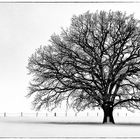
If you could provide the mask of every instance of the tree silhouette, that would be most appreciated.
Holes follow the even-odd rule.
[[[113,12],[98,11],[94,13],[87,12],[81,15],[72,17],[71,24],[66,30],[62,29],[61,35],[51,35],[51,45],[40,47],[29,59],[28,67],[30,74],[33,74],[33,78],[29,88],[30,90],[28,96],[35,95],[34,98],[33,104],[36,109],[43,107],[49,108],[50,107],[54,108],[65,99],[67,104],[79,111],[88,108],[93,108],[98,106],[102,108],[104,113],[103,123],[109,122],[114,123],[113,113],[114,107],[125,107],[128,109],[134,108],[135,109],[140,109],[140,84],[139,80],[140,74],[140,26],[139,21],[135,19],[133,15],[128,15],[119,11]]]

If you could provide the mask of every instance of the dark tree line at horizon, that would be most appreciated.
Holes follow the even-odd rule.
[[[112,11],[107,12],[103,11],[97,12],[93,13],[87,12],[78,16],[74,15],[71,20],[71,24],[69,28],[63,29],[60,35],[53,34],[50,40],[51,44],[49,45],[38,48],[34,54],[29,59],[28,67],[29,73],[33,75],[32,81],[30,84],[28,96],[34,95],[33,105],[38,110],[42,108],[57,107],[65,99],[67,104],[68,105],[79,111],[87,108],[102,107],[104,114],[103,123],[109,122],[114,123],[113,112],[114,108],[119,107],[124,107],[128,109],[140,109],[140,83],[139,79],[140,75],[140,24],[139,20],[135,19],[133,15],[128,15],[119,11],[114,12]]]

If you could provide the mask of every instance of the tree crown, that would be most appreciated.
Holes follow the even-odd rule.
[[[126,16],[126,14],[119,11],[115,12],[110,11],[108,12],[102,11],[98,12],[93,13],[87,12],[81,15],[77,16],[74,15],[72,18],[70,27],[65,30],[63,29],[60,36],[55,34],[51,36],[51,45],[40,47],[29,59],[28,68],[31,74],[33,74],[33,80],[29,87],[30,89],[28,96],[35,94],[35,97],[33,103],[36,109],[40,109],[42,107],[55,107],[64,100],[74,108],[81,110],[87,107],[91,107],[92,108],[98,106],[104,107],[105,104],[108,103],[113,107],[117,106],[139,108],[140,88],[139,80],[140,72],[140,27],[139,20],[136,20],[133,15]]]

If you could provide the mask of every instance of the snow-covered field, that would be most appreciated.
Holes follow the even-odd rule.
[[[121,117],[117,116],[115,118],[116,125],[108,124],[102,124],[102,116],[94,117],[95,116],[84,117],[76,116],[78,117],[72,116],[64,117],[60,116],[54,117],[53,116],[49,117],[43,117],[30,117],[32,116],[24,117],[14,117],[16,116],[10,117],[6,117],[0,116],[0,137],[4,137],[8,138],[9,137],[20,137],[29,138],[34,137],[38,138],[47,137],[76,137],[128,137],[126,138],[135,137],[140,137],[140,117],[135,117],[129,116],[125,117],[125,116]]]

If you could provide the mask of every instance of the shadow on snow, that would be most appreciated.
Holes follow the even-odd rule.
[[[65,122],[61,121],[57,121],[59,122],[53,121],[29,121],[15,120],[7,120],[3,122],[7,123],[11,123],[26,124],[42,124],[46,125],[46,124],[61,125],[100,125],[104,126],[108,125],[111,126],[109,125],[114,126],[140,126],[140,123],[132,122],[121,122],[113,124],[108,123],[110,124],[104,124],[101,122],[81,122],[83,121],[79,122],[67,122],[63,121]]]

